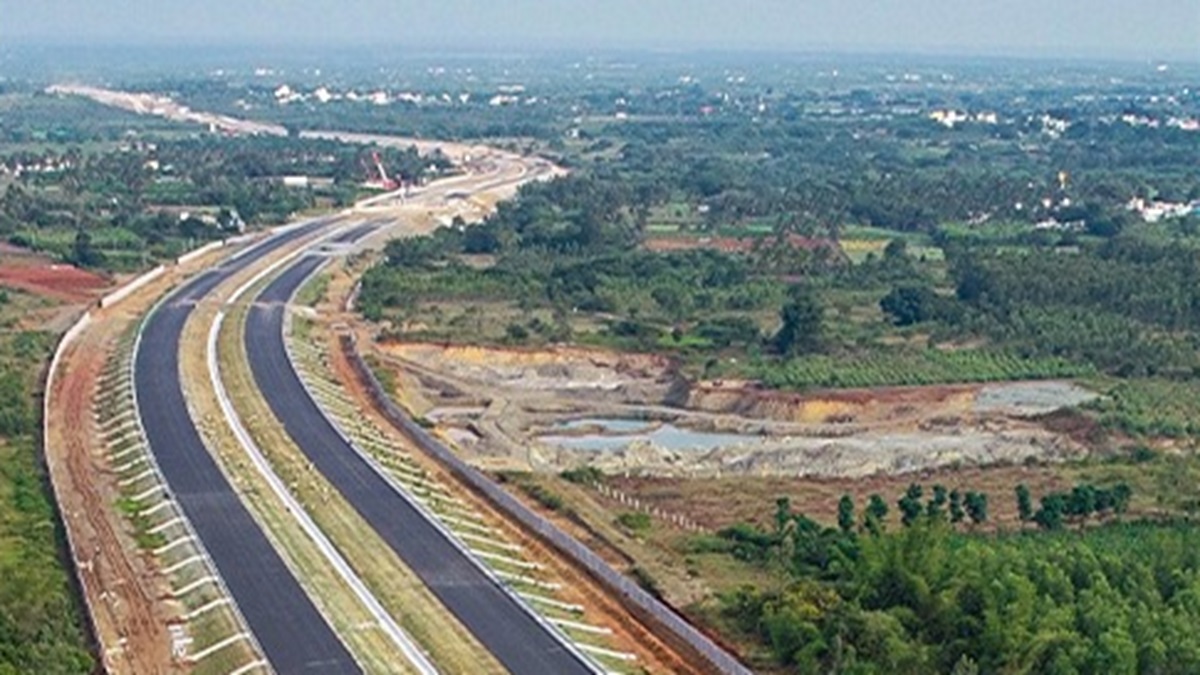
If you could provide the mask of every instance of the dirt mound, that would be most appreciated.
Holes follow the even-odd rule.
[[[379,348],[391,356],[466,380],[485,383],[489,386],[530,390],[616,390],[638,381],[664,382],[671,377],[672,367],[668,359],[651,355],[633,355],[571,347],[556,347],[534,350],[420,343],[385,343]]]
[[[1050,413],[1061,408],[1079,405],[1095,398],[1096,394],[1069,382],[1045,381],[835,390],[826,390],[798,393],[762,389],[753,382],[702,382],[691,388],[687,405],[694,409],[777,421],[816,425],[851,424],[866,426],[903,425],[920,421],[941,421],[975,417],[1030,416]]]
[[[955,429],[948,431],[924,430],[911,433],[888,433],[870,432],[835,438],[799,437],[768,437],[703,453],[670,450],[647,443],[638,443],[613,451],[573,451],[578,456],[587,454],[587,463],[610,473],[640,475],[717,476],[734,474],[751,475],[781,475],[815,477],[859,477],[909,474],[947,466],[975,466],[1018,465],[1029,460],[1054,461],[1080,456],[1082,450],[1069,440],[1044,430],[1016,427],[989,429]],[[569,452],[559,450],[557,460],[564,463],[570,458]]]
[[[109,279],[67,264],[55,263],[46,258],[8,249],[0,252],[0,285],[33,294],[45,296],[70,303],[87,302],[99,296],[111,283]]]
[[[981,387],[977,385],[878,388],[874,389],[832,390],[798,393],[762,389],[750,382],[704,382],[692,387],[687,407],[705,411],[804,424],[860,424],[896,423],[921,418],[959,416],[970,412]]]

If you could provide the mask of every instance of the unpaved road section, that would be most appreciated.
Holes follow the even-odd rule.
[[[63,520],[76,549],[75,567],[94,630],[104,668],[109,672],[144,673],[172,671],[168,624],[173,614],[158,600],[169,591],[132,538],[128,525],[113,506],[119,492],[91,416],[97,383],[108,355],[129,319],[114,312],[96,319],[63,353],[56,376],[47,394],[49,400],[45,446],[46,458]]]
[[[121,495],[116,476],[106,454],[105,442],[92,415],[102,370],[118,341],[161,294],[189,274],[212,262],[215,256],[207,256],[188,265],[175,268],[111,309],[92,309],[90,323],[62,350],[46,394],[44,453],[60,512],[77,556],[73,562],[106,670],[115,673],[164,673],[185,669],[171,654],[172,637],[169,628],[178,613],[170,605],[170,589],[152,557],[137,545],[128,520],[114,507]]]

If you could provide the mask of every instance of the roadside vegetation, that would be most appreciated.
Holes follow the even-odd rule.
[[[689,610],[736,640],[757,667],[793,672],[1180,672],[1200,668],[1200,645],[1192,636],[1200,581],[1191,450],[1200,410],[1192,393],[1200,335],[1197,215],[1146,223],[1125,206],[1131,195],[1183,203],[1200,197],[1200,184],[1184,168],[1200,137],[1096,122],[1104,106],[1058,100],[1054,113],[1075,121],[1064,134],[1034,123],[945,129],[931,121],[874,116],[836,121],[818,115],[690,117],[686,112],[580,126],[568,140],[550,139],[540,146],[575,169],[571,177],[529,186],[480,225],[457,224],[427,237],[391,242],[381,263],[365,276],[359,307],[393,339],[517,345],[572,343],[670,355],[691,379],[751,379],[773,388],[800,390],[1038,379],[1077,379],[1103,394],[1098,400],[1046,422],[1075,426],[1103,456],[1031,474],[1055,486],[1002,494],[987,490],[913,485],[897,500],[848,497],[818,523],[780,501],[773,524],[735,525],[679,543],[660,543],[660,522],[615,509],[589,523],[635,557],[632,575],[649,589],[678,588],[681,581],[646,563],[662,553],[720,591]],[[582,513],[575,487],[521,483],[526,497],[564,515]],[[887,107],[863,91],[856,105]],[[991,516],[1003,499],[1004,523]]]
[[[1146,224],[1125,208],[1128,195],[1183,202],[1200,196],[1200,186],[1186,167],[1200,139],[1168,129],[1129,128],[1109,120],[1106,105],[1067,100],[1065,93],[1041,92],[1019,103],[989,99],[1010,122],[946,128],[928,119],[805,115],[796,100],[751,114],[724,108],[719,116],[677,107],[673,115],[650,114],[661,106],[630,93],[648,115],[616,121],[601,117],[534,136],[536,146],[575,169],[570,177],[529,186],[482,224],[446,228],[427,238],[394,242],[364,281],[361,308],[370,320],[388,320],[395,337],[518,345],[569,342],[671,354],[694,377],[755,379],[777,388],[801,389],[1082,377],[1114,393],[1101,404],[1106,427],[1126,432],[1183,426],[1149,419],[1129,393],[1187,381],[1194,368],[1197,215]],[[888,111],[886,88],[861,90],[851,99],[865,110]],[[1064,133],[1027,120],[1050,109],[1072,122]]]
[[[38,392],[39,378],[53,348],[53,336],[41,332],[17,330],[0,334],[0,580],[0,673],[89,673],[94,662],[86,648],[81,611],[70,584],[61,547],[62,535],[37,449],[40,417]],[[0,316],[12,316],[19,294],[5,294],[0,304]]]

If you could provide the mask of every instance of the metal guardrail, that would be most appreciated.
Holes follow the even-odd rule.
[[[373,401],[383,414],[418,446],[507,515],[578,565],[622,602],[625,607],[641,621],[661,629],[660,634],[676,649],[698,657],[712,667],[713,671],[729,675],[751,675],[752,671],[664,603],[609,565],[598,555],[511,495],[484,474],[460,458],[418,424],[392,401],[357,350],[353,336],[341,335],[341,346],[357,376],[364,382]]]

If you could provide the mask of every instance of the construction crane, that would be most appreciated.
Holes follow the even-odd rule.
[[[383,164],[379,153],[376,151],[371,154],[373,167],[368,167],[364,161],[364,168],[367,168],[369,174],[373,174],[378,177],[366,181],[365,186],[390,192],[398,189],[403,186],[401,182],[396,180],[389,176]]]

